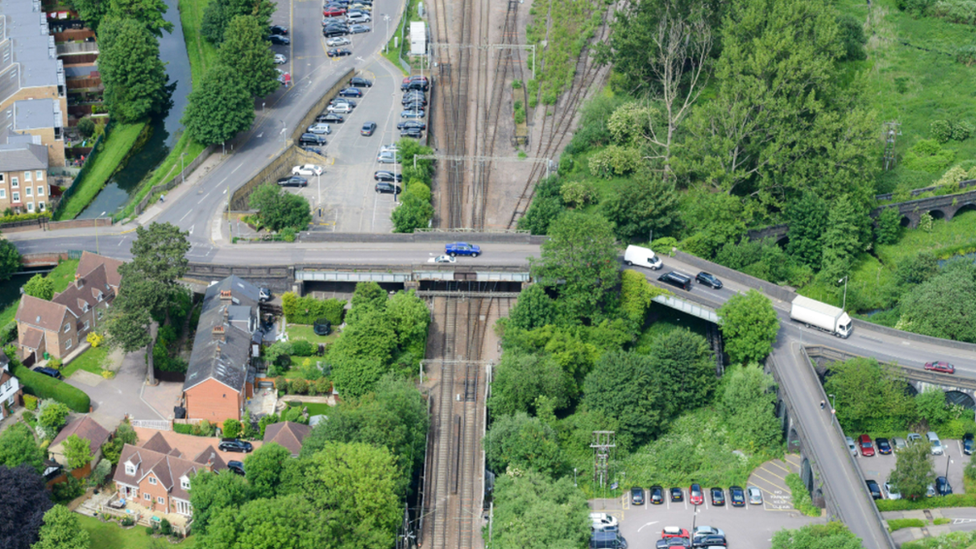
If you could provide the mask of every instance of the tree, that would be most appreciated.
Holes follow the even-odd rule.
[[[423,353],[423,344],[426,340],[431,313],[424,301],[417,297],[415,291],[412,289],[407,291],[399,291],[390,298],[386,304],[386,316],[389,320],[396,335],[399,349],[403,350],[415,345],[420,345],[419,353]]]
[[[905,285],[912,286],[919,285],[928,280],[939,272],[939,265],[937,260],[933,254],[929,251],[923,251],[910,258],[902,261],[898,263],[896,274],[900,283]]]
[[[919,419],[926,421],[933,428],[949,420],[950,418],[950,411],[946,401],[946,396],[942,389],[938,387],[928,387],[914,397],[915,406]]]
[[[0,241],[0,280],[7,280],[21,269],[21,259],[20,252],[13,243],[8,240],[4,239]]]
[[[614,351],[603,355],[585,380],[583,402],[589,409],[599,411],[619,422],[619,437],[624,446],[636,447],[646,442],[660,431],[666,420],[668,401],[680,400],[680,396],[671,393],[671,387],[663,381],[660,370],[654,368],[652,358],[632,352]],[[668,386],[667,397],[661,390]]]
[[[876,221],[875,234],[875,238],[878,245],[888,245],[896,243],[900,235],[901,229],[901,215],[897,207],[883,209]]]
[[[858,61],[866,59],[866,54],[864,50],[864,46],[867,42],[864,32],[862,21],[849,14],[837,15],[837,22],[839,30],[842,52],[840,60],[849,61]]]
[[[859,248],[858,227],[857,215],[852,204],[845,195],[831,203],[827,220],[827,224],[822,241],[823,256],[822,269],[822,276],[831,281],[849,274],[854,257]]]
[[[811,524],[795,530],[782,529],[774,534],[772,540],[772,549],[817,549],[821,548],[842,549],[859,549],[862,545],[861,540],[854,535],[843,523],[834,521],[826,524]]]
[[[377,358],[385,364],[389,362],[397,345],[397,336],[385,311],[370,311],[356,318],[355,322],[348,322],[342,336],[330,347],[329,356],[344,356],[364,358]]]
[[[65,404],[58,402],[51,402],[44,405],[38,419],[39,424],[49,433],[56,434],[66,422],[66,419],[70,412],[69,408]]]
[[[254,106],[252,98],[242,81],[245,76],[237,73],[227,65],[217,64],[206,71],[200,86],[195,86],[188,97],[188,102],[181,121],[191,136],[200,143],[207,145],[226,142],[240,132],[249,129],[254,119]],[[220,3],[215,1],[209,4],[208,8]]]
[[[133,122],[160,110],[167,99],[166,81],[167,77],[164,66],[159,57],[159,46],[156,38],[148,28],[133,18],[113,16],[103,19],[98,35],[100,52],[98,66],[105,89],[104,99],[112,119],[122,122]]]
[[[15,423],[5,430],[0,436],[0,466],[11,469],[23,464],[31,467],[40,473],[45,469],[43,463],[46,457],[46,452],[39,447],[30,428],[22,423]]]
[[[303,231],[311,221],[311,210],[308,201],[301,195],[289,193],[279,186],[273,183],[266,183],[259,186],[249,197],[249,203],[252,209],[259,209],[259,216],[263,225],[274,232],[289,228]]]
[[[230,68],[237,76],[249,94],[255,97],[263,97],[275,91],[281,86],[277,79],[278,74],[275,68],[273,51],[269,48],[265,39],[268,29],[266,25],[262,26],[258,18],[248,15],[237,15],[231,19],[226,28],[224,40],[219,51],[218,62]]]
[[[386,310],[388,299],[386,292],[375,282],[361,282],[356,285],[350,304],[350,311],[346,319],[348,323],[356,324],[358,319],[369,313],[378,312],[382,312]]]
[[[836,396],[836,409],[837,419],[846,432],[858,433],[871,432],[888,432],[905,430],[908,421],[913,420],[917,414],[913,399],[906,395],[904,380],[898,377],[893,370],[881,366],[875,359],[855,359],[847,361],[832,363],[824,387],[827,392]]]
[[[652,230],[660,236],[664,236],[676,224],[677,218],[678,197],[674,184],[655,177],[645,180],[635,178],[627,179],[609,198],[603,201],[601,206],[603,214],[615,227],[615,231],[618,237],[627,241],[637,238],[649,237]]]
[[[27,281],[23,289],[25,294],[34,297],[50,301],[53,297],[55,292],[53,280],[52,280],[41,274],[37,274]]]
[[[62,505],[55,505],[43,515],[44,524],[39,531],[39,541],[33,545],[31,549],[88,549],[91,544],[90,536],[87,530],[82,529],[77,515],[66,507]]]
[[[531,418],[522,411],[512,416],[502,416],[494,420],[485,438],[484,444],[488,465],[497,475],[506,472],[510,467],[519,471],[532,470],[540,472],[554,478],[561,465],[559,442],[555,431],[538,418]]]
[[[428,227],[429,223],[433,216],[433,208],[429,201],[425,201],[420,197],[409,194],[403,194],[401,204],[394,209],[391,214],[391,218],[394,228],[394,232],[401,233],[412,233],[415,229]]]
[[[619,279],[617,259],[618,250],[610,223],[600,216],[571,211],[565,213],[555,220],[550,227],[550,239],[541,245],[541,260],[530,259],[533,275],[539,278],[544,285],[553,287],[560,295],[559,304],[570,318],[592,318],[598,316],[607,294],[616,286]]]
[[[902,315],[896,327],[920,334],[966,342],[976,342],[976,320],[970,314],[976,306],[976,269],[965,261],[954,261],[947,264],[939,274],[916,286],[900,298],[900,308]]]
[[[738,445],[750,451],[774,447],[782,438],[781,424],[775,414],[776,386],[771,376],[764,373],[759,365],[732,366],[724,373],[721,400],[721,410],[725,422],[733,432]]]
[[[621,308],[629,319],[643,327],[646,316],[646,312],[655,296],[670,294],[667,291],[651,285],[647,280],[644,275],[639,272],[630,269],[622,271],[621,280]]]
[[[710,347],[704,337],[687,329],[676,329],[656,337],[652,342],[649,353],[649,363],[654,376],[667,390],[667,395],[661,398],[667,403],[666,413],[673,416],[685,410],[690,410],[707,404],[717,384],[714,359]]]
[[[244,467],[247,474],[246,478],[255,492],[266,497],[271,497],[277,495],[279,486],[282,481],[282,475],[287,461],[291,459],[291,451],[276,443],[264,444],[244,459]]]
[[[92,459],[92,454],[89,440],[80,437],[76,434],[72,434],[65,440],[64,445],[65,456],[67,463],[67,467],[71,470],[82,468],[90,463]]]
[[[174,27],[172,23],[165,20],[163,16],[169,9],[164,0],[111,0],[109,11],[113,16],[131,18],[142,24],[157,37],[161,37],[163,30],[171,33]]]
[[[575,393],[573,378],[563,370],[552,356],[540,356],[513,349],[504,352],[493,376],[492,389],[487,405],[494,415],[510,415],[521,412],[535,413],[536,399],[541,395],[552,399],[557,410],[570,406]]]
[[[249,484],[239,475],[229,474],[218,475],[203,470],[191,478],[190,502],[193,508],[194,526],[196,533],[202,534],[206,533],[208,526],[213,518],[217,516],[222,509],[241,505],[252,499],[253,492]]]
[[[0,465],[0,486],[3,486],[4,497],[0,498],[0,547],[7,549],[28,549],[36,541],[43,522],[44,515],[53,506],[50,493],[45,487],[44,480],[40,473],[27,464],[12,468]]]
[[[283,497],[258,499],[244,503],[240,508],[233,507],[222,509],[211,522],[205,535],[201,536],[196,545],[204,549],[233,549],[243,547],[254,549],[312,549],[324,547],[339,547],[332,541],[331,530],[337,527],[324,517],[300,493]]]
[[[346,398],[357,398],[364,395],[373,390],[376,383],[391,370],[385,361],[375,357],[361,357],[345,355],[337,353],[330,353],[329,357],[332,364],[332,378],[338,391]]]
[[[276,8],[276,3],[266,0],[217,0],[209,3],[204,12],[201,28],[201,33],[206,40],[214,45],[218,45],[225,39],[225,30],[230,21],[236,16],[243,15],[253,15],[264,28],[270,25],[270,19]]]
[[[930,459],[930,445],[922,441],[916,441],[896,452],[896,465],[889,478],[890,483],[907,499],[915,500],[926,496],[928,487],[934,484],[936,476],[933,465]]]
[[[787,246],[787,252],[796,259],[818,271],[822,263],[823,255],[822,239],[828,225],[829,207],[824,199],[812,192],[805,192],[799,200],[792,201],[787,204],[786,211],[789,227],[789,242]]]
[[[553,482],[539,473],[527,472],[519,476],[501,475],[497,478],[495,493],[493,546],[497,549],[541,549],[585,547],[591,531],[589,527],[589,509],[583,492],[575,488],[571,478],[565,477]]]
[[[770,300],[757,291],[753,289],[744,294],[736,294],[717,310],[720,321],[720,329],[725,340],[725,348],[733,363],[762,362],[772,352],[772,344],[775,340],[778,332],[779,324],[775,311]]]
[[[544,286],[537,284],[533,284],[520,293],[515,305],[510,312],[507,325],[518,329],[529,330],[551,324],[555,321],[556,313],[556,304],[547,294]]]
[[[78,17],[85,22],[87,27],[94,31],[97,31],[100,23],[109,8],[109,3],[102,0],[71,0],[66,3],[78,12]]]

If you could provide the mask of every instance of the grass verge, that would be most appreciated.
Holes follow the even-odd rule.
[[[101,547],[117,549],[147,549],[153,546],[153,537],[146,534],[144,527],[136,527],[128,529],[121,528],[119,524],[114,522],[103,522],[96,518],[78,515],[78,519],[82,528],[90,534],[92,547]],[[195,544],[195,537],[191,536],[177,546],[183,549],[192,549]]]
[[[919,519],[891,519],[887,521],[889,533],[902,529],[907,528],[917,527],[921,528],[926,526],[926,521]]]
[[[329,336],[320,336],[315,334],[312,326],[306,325],[288,324],[285,331],[288,335],[289,341],[302,340],[308,341],[314,345],[323,344],[330,344],[337,340],[339,336],[338,332],[333,331]]]
[[[79,370],[83,370],[97,375],[102,376],[109,352],[105,344],[98,347],[91,347],[73,360],[61,370],[63,376],[67,378],[75,372]]]
[[[149,121],[142,121],[130,124],[115,123],[104,142],[100,145],[100,149],[92,161],[93,163],[82,180],[75,183],[80,188],[68,199],[66,204],[56,217],[54,221],[73,219],[84,210],[105,185],[113,174],[122,167],[122,161],[127,157],[138,140],[140,135],[147,125]]]
[[[785,481],[791,492],[791,498],[794,508],[808,516],[815,517],[820,517],[822,513],[821,509],[812,504],[812,500],[809,493],[798,475],[794,473],[790,473],[785,477]]]
[[[595,34],[603,19],[603,14],[609,2],[590,2],[586,0],[550,0],[546,2],[533,3],[530,12],[533,21],[526,30],[527,43],[537,46],[536,61],[539,65],[536,71],[536,79],[528,81],[529,107],[535,107],[537,99],[546,105],[554,105],[562,93],[569,89],[575,76],[576,61]],[[526,57],[531,70],[531,52],[523,52]]]
[[[400,55],[403,54],[406,60],[406,54],[409,50],[408,40],[400,40],[398,46],[394,48],[394,39],[400,37],[404,29],[404,26],[408,26],[410,22],[422,20],[417,13],[417,2],[420,0],[408,0],[401,18],[395,29],[395,33],[388,43],[386,49],[382,54],[387,60],[406,75],[410,74],[403,69],[403,67],[400,62]]]

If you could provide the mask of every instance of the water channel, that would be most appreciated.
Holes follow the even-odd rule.
[[[164,18],[175,26],[172,33],[163,32],[159,40],[160,58],[165,65],[170,85],[176,85],[171,97],[171,107],[165,112],[152,118],[151,127],[152,134],[142,148],[131,156],[125,166],[111,178],[87,208],[78,216],[79,220],[111,215],[127,203],[129,196],[138,190],[139,183],[157,167],[167,156],[179,137],[180,121],[191,87],[191,72],[178,10],[178,0],[164,0],[168,8]]]

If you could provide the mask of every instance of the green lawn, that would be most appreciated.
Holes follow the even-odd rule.
[[[295,403],[295,405],[289,404],[289,408],[298,407],[307,407],[309,415],[309,417],[317,415],[329,415],[332,407],[324,403],[318,403],[305,402],[301,403]],[[285,398],[287,402],[287,396]]]
[[[330,344],[340,337],[338,333],[334,331],[329,336],[320,336],[315,334],[311,325],[303,325],[287,324],[286,331],[290,341],[299,340],[306,340],[316,345],[321,343]]]
[[[78,515],[81,526],[91,535],[91,547],[96,548],[129,549],[150,548],[150,542],[155,539],[145,533],[145,527],[139,526],[128,529],[121,528],[119,524],[115,522],[104,523],[96,518]],[[178,545],[173,545],[174,548],[193,549],[196,540],[195,536],[191,536]],[[168,542],[162,540],[165,545],[170,546]]]
[[[74,184],[79,187],[56,216],[55,220],[66,220],[75,218],[94,198],[104,186],[112,175],[121,167],[122,160],[127,156],[139,137],[148,122],[144,121],[130,124],[115,123],[110,130],[108,136],[102,143],[83,179]]]
[[[388,44],[386,50],[382,55],[386,58],[398,69],[406,75],[409,75],[404,70],[400,62],[399,55],[401,51],[404,52],[404,59],[410,62],[406,53],[409,52],[409,39],[401,41],[396,49],[394,46],[394,37],[399,38],[401,35],[402,29],[406,24],[407,28],[405,36],[409,36],[409,22],[422,20],[417,13],[417,4],[418,0],[408,0],[407,4],[404,10],[404,14],[395,28],[395,31]]]
[[[55,291],[60,292],[67,288],[68,284],[72,281],[79,262],[78,260],[65,260],[45,276],[54,279]],[[20,301],[18,298],[0,312],[0,327],[4,326],[8,323],[14,320]]]
[[[62,369],[62,375],[66,378],[79,369],[101,376],[109,354],[108,347],[104,344],[96,348],[91,347],[76,358],[69,364]]]

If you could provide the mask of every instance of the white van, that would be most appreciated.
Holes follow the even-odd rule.
[[[624,259],[625,264],[629,266],[635,265],[649,268],[657,271],[663,267],[663,262],[651,249],[631,245],[626,248]]]

